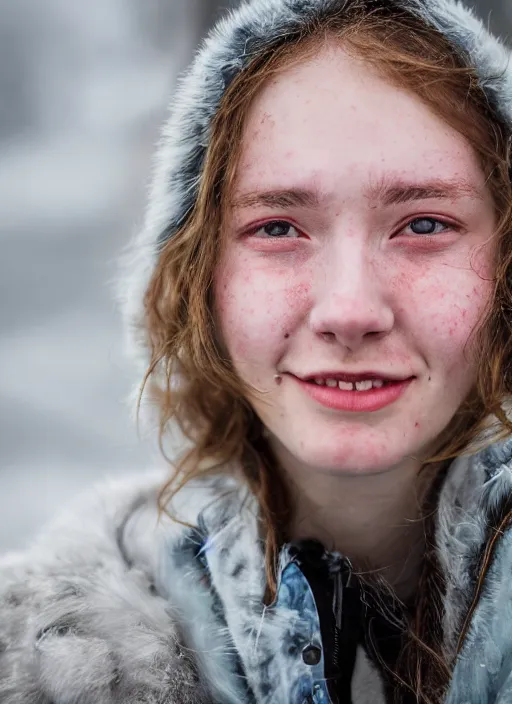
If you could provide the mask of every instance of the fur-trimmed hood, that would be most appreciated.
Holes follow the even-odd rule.
[[[319,616],[308,582],[288,545],[281,552],[278,598],[270,608],[263,605],[265,574],[257,502],[231,468],[223,475],[195,481],[178,493],[169,509],[181,522],[158,515],[157,496],[165,476],[159,473],[105,485],[72,507],[41,535],[27,552],[0,558],[0,702],[4,704],[304,704],[330,704],[325,687],[323,645]],[[468,458],[460,458],[451,465],[441,493],[436,522],[436,548],[447,585],[444,626],[446,655],[451,658],[459,651],[446,704],[509,704],[512,700],[512,532],[498,515],[509,509],[512,492],[512,440]],[[384,700],[381,678],[360,650],[352,689],[356,704],[381,704]],[[478,579],[485,561],[486,579]]]
[[[243,3],[218,23],[203,44],[190,68],[182,77],[171,101],[168,119],[164,127],[156,157],[153,182],[143,230],[133,243],[126,260],[127,264],[120,289],[128,332],[128,341],[132,354],[146,365],[146,344],[143,332],[143,297],[162,247],[178,230],[193,209],[197,196],[212,123],[222,97],[233,78],[261,51],[301,32],[309,22],[324,15],[343,11],[354,4],[366,6],[372,11],[380,7],[409,11],[440,31],[477,71],[490,103],[505,122],[512,125],[512,68],[510,64],[510,51],[492,35],[470,9],[456,0],[254,0]]]

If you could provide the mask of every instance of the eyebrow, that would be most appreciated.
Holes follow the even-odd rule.
[[[279,209],[298,207],[314,209],[319,208],[321,203],[328,197],[321,194],[315,189],[292,188],[290,189],[280,189],[265,191],[259,191],[249,192],[236,197],[231,203],[231,207],[236,209],[247,208],[262,206]]]
[[[366,190],[365,195],[372,203],[387,206],[402,204],[416,201],[436,199],[456,200],[466,197],[470,197],[482,200],[484,195],[476,186],[466,179],[453,179],[449,180],[435,179],[419,183],[382,179],[379,183],[370,185]]]
[[[482,192],[468,180],[462,179],[445,180],[441,179],[434,179],[419,183],[397,180],[383,179],[376,184],[370,184],[364,190],[364,195],[374,206],[379,205],[386,207],[417,201],[436,199],[457,200],[466,197],[470,197],[482,200],[483,196]],[[314,188],[291,188],[249,192],[235,197],[231,203],[231,207],[235,209],[251,208],[261,206],[277,209],[298,208],[320,209],[332,197]]]

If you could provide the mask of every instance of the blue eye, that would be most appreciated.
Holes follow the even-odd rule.
[[[410,228],[414,235],[422,235],[426,236],[440,234],[450,227],[448,224],[434,218],[417,218],[409,223],[407,227]]]
[[[297,230],[289,223],[285,221],[272,221],[257,229],[256,233],[260,232],[270,238],[284,238],[297,237],[298,235]]]

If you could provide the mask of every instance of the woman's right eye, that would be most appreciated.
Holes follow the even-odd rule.
[[[271,238],[294,238],[299,237],[299,234],[294,226],[285,221],[271,221],[255,229],[252,234],[259,236]]]

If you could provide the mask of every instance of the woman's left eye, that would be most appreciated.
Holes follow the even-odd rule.
[[[449,229],[453,229],[453,227],[447,223],[434,218],[426,217],[420,217],[422,218],[417,218],[408,223],[407,227],[405,228],[404,232],[408,234],[406,230],[410,230],[412,235],[421,236],[429,236],[442,233]]]
[[[253,230],[252,234],[268,238],[295,238],[300,236],[296,228],[288,222],[284,221],[271,221]]]

